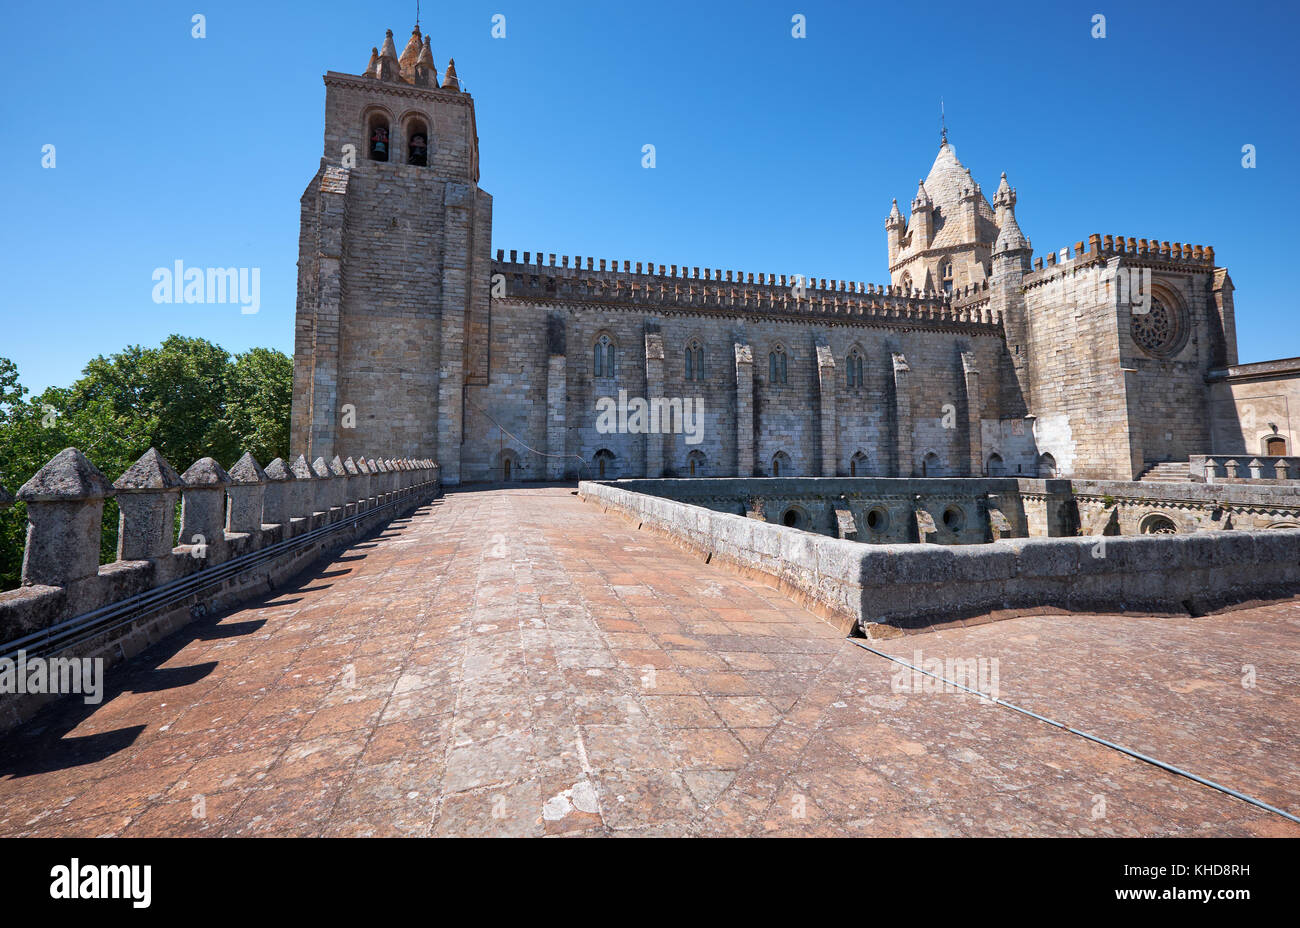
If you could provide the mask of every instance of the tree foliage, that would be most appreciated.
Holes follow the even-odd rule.
[[[228,468],[247,450],[263,465],[275,457],[287,457],[292,386],[292,361],[284,353],[260,347],[235,355],[203,339],[171,335],[157,348],[128,347],[115,355],[94,357],[71,387],[52,387],[33,397],[21,384],[15,364],[0,357],[0,484],[12,493],[64,447],[77,447],[112,481],[152,445],[181,473],[200,457],[210,456]],[[18,586],[26,522],[23,505],[0,512],[0,591]],[[116,504],[106,503],[101,555],[105,563],[115,557],[118,517]]]

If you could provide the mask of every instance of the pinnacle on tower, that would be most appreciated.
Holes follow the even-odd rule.
[[[393,82],[401,81],[401,70],[394,43],[392,30],[386,30],[385,39],[381,47],[375,76],[381,80]]]
[[[420,55],[421,49],[421,35],[418,25],[413,28],[410,38],[399,59],[400,74],[405,82],[414,83],[415,66]]]
[[[1010,186],[1003,171],[998,189],[993,199],[999,231],[993,251],[996,255],[1006,251],[1026,249],[1032,247],[1018,225],[1015,215],[1016,190]]]
[[[377,47],[372,47],[371,54],[363,76],[373,78],[377,76],[378,62],[379,59]]]
[[[455,68],[454,58],[449,58],[449,61],[442,84],[443,89],[455,91],[458,91],[460,88]]]
[[[918,189],[912,204],[913,213],[919,209],[929,209],[932,205],[932,201],[925,187],[923,179],[918,181]]]
[[[892,202],[891,210],[885,226],[889,227],[895,225],[901,226],[906,224],[899,209],[896,198]]]
[[[1002,172],[999,186],[994,196],[993,202],[994,208],[1000,208],[1005,206],[1014,207],[1016,200],[1016,191],[1008,185],[1006,173]]]
[[[414,70],[414,81],[415,86],[437,88],[439,85],[436,66],[433,60],[430,41],[430,36],[426,34]]]

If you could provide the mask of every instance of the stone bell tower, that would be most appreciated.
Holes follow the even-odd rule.
[[[326,72],[324,148],[319,168],[302,196],[291,437],[292,452],[308,457],[343,455],[420,456],[438,459],[444,483],[458,484],[465,385],[486,382],[492,199],[478,187],[479,164],[474,102],[460,85],[452,59],[439,80],[430,38],[416,27],[399,58],[390,30],[361,75]]]

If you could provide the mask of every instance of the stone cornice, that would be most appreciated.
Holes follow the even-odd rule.
[[[381,91],[397,96],[420,100],[459,104],[473,108],[473,99],[467,92],[447,90],[439,88],[423,88],[408,84],[387,81],[330,71],[323,76],[324,83],[328,86],[336,86],[368,92]]]

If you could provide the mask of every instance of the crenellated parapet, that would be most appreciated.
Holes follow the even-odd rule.
[[[28,522],[20,588],[0,593],[0,655],[74,653],[118,660],[208,610],[261,594],[331,550],[439,494],[439,466],[431,459],[394,459],[378,470],[366,460],[335,461],[318,468],[292,466],[277,458],[264,467],[246,453],[227,472],[215,459],[203,457],[180,474],[152,447],[113,483],[75,447],[58,453],[12,496],[0,488],[0,509],[17,502],[25,506]],[[104,503],[116,498],[120,512],[116,561],[100,564]],[[183,507],[178,533],[174,514],[178,502]]]
[[[1033,259],[1033,271],[1024,278],[1026,287],[1038,284],[1067,270],[1102,262],[1117,257],[1125,258],[1128,263],[1157,270],[1210,272],[1216,269],[1214,247],[1150,239],[1109,235],[1091,234],[1086,245],[1081,241]]]
[[[1103,269],[1116,258],[1123,259],[1126,266],[1157,271],[1211,273],[1215,271],[1213,247],[1107,235],[1092,234],[1086,243],[1080,242],[1034,258],[1032,270],[1024,275],[1023,285],[1026,290],[1034,289],[1085,271],[1095,273]]]
[[[968,286],[950,295],[935,290],[903,292],[902,287],[788,274],[761,273],[627,261],[622,262],[586,257],[538,253],[511,251],[498,250],[492,266],[493,284],[504,283],[504,293],[495,290],[495,299],[514,299],[536,303],[587,303],[626,307],[630,309],[819,319],[841,319],[863,324],[933,328],[995,329],[1000,323],[984,301],[970,299],[988,288]]]

